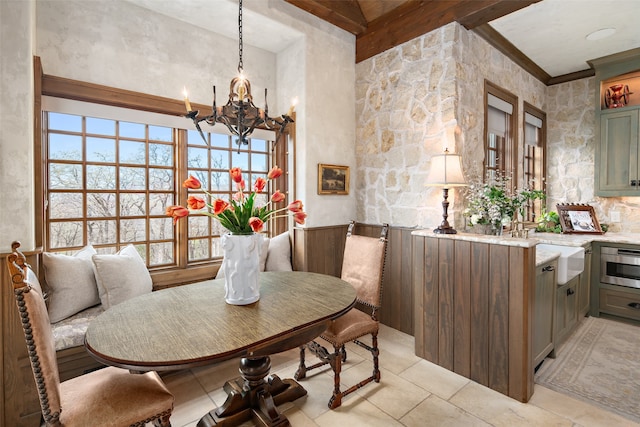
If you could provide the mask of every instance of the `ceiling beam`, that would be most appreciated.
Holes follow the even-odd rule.
[[[359,34],[366,30],[367,26],[367,21],[358,4],[357,0],[345,0],[341,1],[325,0],[285,0],[286,2],[298,7],[355,35]]]
[[[525,7],[536,0],[524,0],[520,1],[508,0],[418,0],[407,2],[369,23],[368,28],[356,37],[356,62],[360,62],[386,50],[420,36],[455,21],[463,20],[470,25],[478,25],[482,19],[494,19],[503,13],[507,14],[509,10]],[[505,7],[502,3],[508,3]]]

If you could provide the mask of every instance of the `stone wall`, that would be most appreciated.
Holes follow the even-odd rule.
[[[611,231],[640,232],[640,216],[636,215],[640,207],[640,199],[636,197],[624,197],[604,198],[594,196],[595,118],[594,92],[597,88],[593,77],[547,87],[548,157],[548,207],[555,207],[556,203],[586,203],[592,205],[600,222],[609,224]],[[622,223],[610,223],[610,211],[620,211]]]
[[[357,197],[357,218],[361,221],[376,223],[386,222],[404,226],[428,226],[440,223],[441,209],[438,204],[442,194],[441,190],[424,188],[431,155],[443,153],[443,138],[447,127],[455,126],[457,98],[455,48],[457,33],[455,26],[446,26],[357,64],[356,69],[356,151],[357,165],[355,177],[355,190]]]
[[[356,153],[358,161],[356,185],[358,219],[367,222],[388,222],[394,225],[428,227],[438,226],[442,219],[442,189],[425,187],[431,156],[443,153],[443,147],[462,155],[464,172],[468,179],[482,176],[484,114],[484,83],[486,79],[518,96],[519,141],[522,141],[522,105],[524,100],[544,111],[545,86],[479,37],[456,23],[452,23],[360,63],[356,66],[356,106],[357,120]],[[460,213],[464,206],[463,190],[450,191],[449,221],[459,229],[465,226]],[[460,126],[461,134],[454,136],[456,126]]]

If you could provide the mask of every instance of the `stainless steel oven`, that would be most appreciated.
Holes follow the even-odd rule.
[[[600,282],[617,285],[635,288],[640,288],[640,250],[629,249],[608,247],[601,247],[601,267]]]

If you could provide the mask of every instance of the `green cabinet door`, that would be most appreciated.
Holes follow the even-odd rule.
[[[555,260],[547,264],[536,267],[536,281],[533,318],[533,344],[534,368],[548,355],[554,350],[554,327],[556,287],[556,277],[557,261]]]
[[[633,108],[620,111],[611,111],[601,112],[600,119],[600,140],[596,155],[596,195],[601,196],[640,196],[640,183],[638,173],[638,163],[639,125],[640,111]]]

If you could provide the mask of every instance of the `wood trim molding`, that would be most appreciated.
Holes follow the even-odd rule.
[[[468,15],[457,20],[462,25],[468,30],[471,30],[479,26],[487,23],[493,20],[512,13],[516,11],[538,2],[542,0],[504,0],[495,2],[495,4],[476,10]]]
[[[35,245],[40,248],[43,244],[46,231],[44,226],[45,208],[45,197],[46,187],[44,178],[43,163],[44,152],[41,141],[46,140],[42,132],[43,128],[42,99],[43,70],[40,57],[34,55],[33,60],[34,96],[34,121],[33,125],[34,151],[34,197],[35,219],[34,223],[35,227]]]
[[[531,60],[492,27],[488,24],[484,24],[474,28],[475,32],[490,44],[515,62],[519,66],[542,82],[548,85],[551,76]]]
[[[85,82],[54,76],[43,74],[42,79],[42,95],[71,99],[126,108],[131,108],[140,110],[179,116],[185,116],[185,107],[181,100],[168,98],[122,89]],[[211,106],[192,103],[194,108],[207,115],[211,113]]]
[[[359,34],[366,30],[367,26],[367,21],[358,4],[355,0],[350,2],[326,0],[287,0],[285,1],[343,29],[355,35]]]
[[[553,77],[546,82],[546,86],[550,86],[571,81],[577,80],[590,77],[595,76],[595,70],[591,68],[587,69],[554,77]]]

